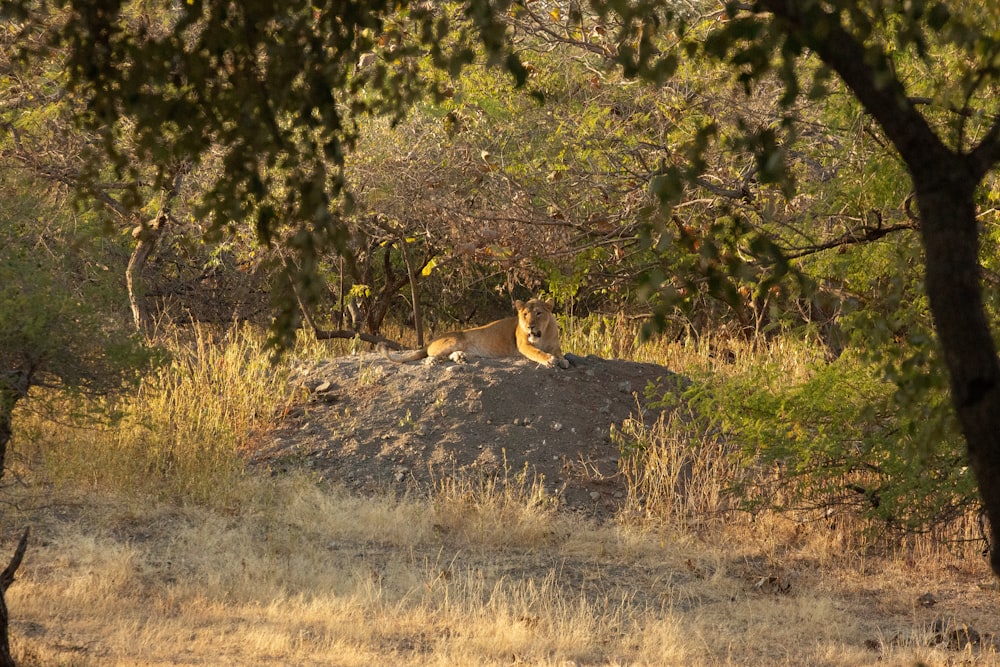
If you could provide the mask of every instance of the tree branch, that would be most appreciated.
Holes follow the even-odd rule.
[[[24,555],[26,551],[28,539],[30,534],[30,527],[26,528],[10,561],[5,569],[0,574],[0,596],[2,596],[13,582],[15,577],[15,574],[21,563]]]
[[[915,223],[900,223],[885,227],[874,227],[866,225],[858,229],[848,231],[838,237],[825,242],[796,249],[785,254],[785,259],[796,259],[834,248],[870,242],[877,240],[896,232],[919,229]]]
[[[977,180],[981,180],[1000,160],[1000,116],[997,116],[986,134],[980,142],[969,154],[969,160],[975,172]]]
[[[75,189],[81,186],[79,175],[70,169],[38,160],[36,156],[24,146],[23,139],[17,128],[11,123],[4,123],[3,127],[10,132],[14,143],[13,157],[28,169],[48,180]],[[121,218],[127,220],[131,218],[130,212],[117,200],[108,194],[106,190],[123,187],[119,185],[109,184],[93,184],[87,190],[93,197],[113,211]]]
[[[313,328],[314,334],[318,340],[341,339],[352,339],[357,338],[364,342],[374,345],[383,344],[387,347],[393,350],[400,350],[405,349],[401,343],[392,340],[380,335],[372,334],[356,331],[352,329],[340,329],[328,330]]]
[[[908,166],[914,179],[925,184],[939,183],[949,177],[947,165],[954,162],[956,156],[939,138],[908,96],[900,81],[889,69],[887,55],[879,53],[885,60],[885,71],[877,71],[872,62],[872,52],[842,25],[839,10],[826,10],[818,3],[799,3],[786,0],[758,0],[755,12],[763,10],[771,13],[784,32],[801,37],[804,44],[837,73],[865,108],[881,126]]]
[[[313,332],[317,340],[342,339],[352,339],[356,338],[373,345],[383,344],[391,349],[396,350],[404,349],[400,343],[379,335],[363,333],[352,329],[342,329],[326,330],[319,327],[313,318],[309,309],[302,299],[296,286],[292,283],[292,290],[305,323]]]

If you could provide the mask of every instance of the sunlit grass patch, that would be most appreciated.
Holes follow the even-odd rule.
[[[435,529],[444,534],[453,534],[471,542],[497,546],[515,544],[541,546],[552,537],[552,524],[558,508],[559,500],[547,492],[542,478],[531,472],[527,466],[520,470],[512,470],[504,460],[503,474],[485,476],[478,478],[467,476],[443,476],[438,480],[433,497]]]
[[[170,360],[141,378],[136,388],[114,398],[91,399],[84,397],[58,399],[68,408],[63,419],[51,419],[49,414],[20,412],[14,450],[20,453],[27,473],[52,483],[141,495],[166,493],[180,499],[226,504],[235,485],[244,473],[248,439],[255,429],[280,415],[294,399],[288,381],[288,364],[272,365],[263,334],[239,326],[218,339],[200,328],[189,338],[176,337],[164,343]]]
[[[974,580],[986,574],[985,566],[941,555],[914,563],[901,553],[858,568],[850,556],[830,554],[817,571],[815,543],[778,524],[714,528],[703,537],[648,525],[585,522],[557,513],[531,514],[533,529],[504,531],[516,503],[479,504],[476,531],[460,527],[442,533],[441,522],[459,522],[453,507],[443,516],[441,499],[359,497],[296,474],[281,478],[241,481],[242,503],[230,508],[151,502],[144,507],[99,495],[52,513],[51,508],[30,509],[27,497],[3,512],[4,523],[35,520],[37,540],[9,593],[15,650],[27,665],[176,665],[181,664],[410,665],[728,665],[906,665],[918,658],[940,665],[959,657],[984,665],[998,665],[995,655],[978,647],[959,653],[933,642],[932,615],[962,615],[961,620],[987,631],[992,605],[949,603],[959,587],[941,588],[942,575]],[[914,590],[938,590],[942,608],[926,613],[913,602]],[[504,538],[487,539],[487,525]]]

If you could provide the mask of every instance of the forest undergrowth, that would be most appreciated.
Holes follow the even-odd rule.
[[[777,462],[751,457],[719,418],[707,419],[698,397],[663,397],[664,416],[652,426],[637,418],[615,430],[630,497],[615,520],[595,522],[564,512],[529,474],[508,472],[502,484],[441,483],[430,495],[357,496],[303,469],[274,474],[247,466],[253,432],[266,428],[303,398],[287,379],[296,360],[347,353],[350,345],[302,340],[293,354],[273,365],[261,334],[242,327],[216,336],[204,330],[163,342],[169,358],[128,397],[112,405],[56,395],[21,412],[0,516],[6,545],[29,523],[34,535],[18,579],[8,592],[14,653],[23,665],[511,665],[829,665],[996,664],[996,587],[984,558],[974,511],[915,531],[839,501],[819,507],[816,494],[794,494]],[[744,386],[756,376],[778,378],[789,387],[805,384],[830,365],[823,350],[812,341],[724,339],[643,342],[623,321],[564,322],[566,350],[663,364],[693,379],[693,386]]]

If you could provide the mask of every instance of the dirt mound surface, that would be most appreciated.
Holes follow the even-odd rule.
[[[569,355],[571,369],[549,369],[524,359],[489,360],[476,359],[464,364],[395,364],[376,354],[363,354],[300,366],[295,373],[309,396],[267,434],[255,460],[276,470],[305,465],[360,492],[410,491],[428,489],[445,477],[507,477],[525,470],[542,476],[546,491],[559,497],[567,508],[602,517],[615,511],[624,497],[624,484],[618,472],[619,448],[611,439],[611,425],[620,425],[646,403],[647,387],[659,387],[654,396],[679,385],[683,379],[660,365]],[[646,421],[657,419],[656,411],[644,411]]]

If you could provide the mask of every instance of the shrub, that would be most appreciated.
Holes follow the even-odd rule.
[[[789,383],[778,364],[768,364],[751,373],[719,381],[698,383],[686,395],[701,416],[713,415],[726,437],[738,444],[742,465],[757,467],[768,475],[738,479],[732,490],[750,511],[766,506],[779,511],[808,510],[826,516],[844,510],[874,521],[874,525],[921,531],[966,517],[976,505],[975,481],[965,462],[962,441],[944,392],[922,391],[923,410],[900,409],[905,391],[876,366],[848,353],[833,362],[816,364],[807,379]]]

